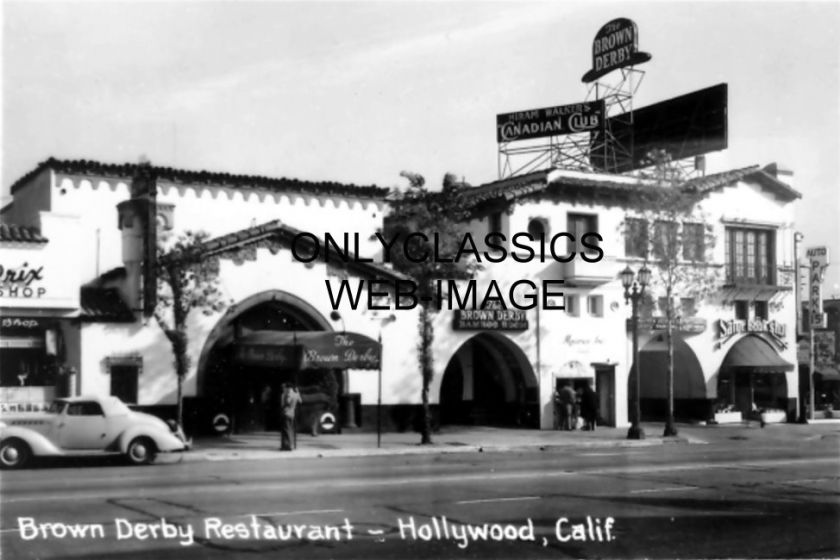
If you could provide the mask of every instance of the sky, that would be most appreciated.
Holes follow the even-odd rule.
[[[637,108],[720,83],[728,83],[728,149],[708,156],[707,172],[778,162],[794,172],[791,182],[803,195],[797,207],[797,228],[805,234],[804,247],[828,245],[835,260],[826,273],[824,295],[840,297],[840,91],[840,2],[464,2],[288,2],[272,1],[12,2],[2,2],[2,196],[7,197],[11,183],[49,157],[123,163],[148,158],[153,164],[178,168],[398,187],[403,169],[422,174],[434,185],[449,171],[476,185],[497,179],[496,114],[583,101],[588,91],[580,77],[590,68],[592,41],[600,27],[616,17],[628,17],[638,25],[639,49],[652,55],[633,101]]]

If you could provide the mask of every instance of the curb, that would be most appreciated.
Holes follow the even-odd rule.
[[[543,451],[577,449],[617,448],[634,447],[650,447],[662,445],[679,445],[704,444],[708,442],[695,438],[677,437],[679,438],[654,438],[642,440],[615,440],[556,443],[538,443],[513,445],[499,444],[435,444],[428,446],[421,445],[386,448],[310,449],[300,449],[287,453],[269,449],[240,450],[217,448],[195,449],[181,454],[181,462],[198,462],[203,461],[214,462],[244,460],[272,460],[327,458],[365,457],[415,455],[433,455],[493,452],[497,453],[536,450]]]

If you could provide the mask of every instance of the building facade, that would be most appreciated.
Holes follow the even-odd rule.
[[[3,324],[18,331],[3,331],[3,366],[23,371],[20,346],[44,339],[42,358],[73,382],[52,380],[52,391],[114,394],[138,406],[166,411],[175,404],[177,396],[171,345],[147,304],[155,297],[146,263],[157,238],[201,229],[211,236],[205,248],[217,264],[219,286],[228,304],[219,312],[190,314],[188,324],[189,370],[183,386],[189,421],[204,428],[220,417],[238,430],[273,429],[275,391],[282,380],[298,382],[313,410],[334,412],[344,426],[372,429],[379,410],[388,429],[411,429],[423,390],[416,349],[418,309],[395,309],[395,284],[409,280],[382,262],[382,245],[375,237],[389,208],[386,189],[128,165],[50,159],[19,180],[12,188],[13,202],[3,209],[4,238],[0,240],[5,286],[36,265],[44,269],[31,279],[32,297],[2,295]],[[477,255],[504,249],[506,258],[482,262],[473,282],[479,301],[493,286],[506,300],[517,299],[524,309],[451,305],[435,315],[434,372],[429,394],[438,423],[504,425],[548,429],[555,427],[554,393],[561,384],[592,384],[598,393],[602,423],[619,426],[628,424],[628,374],[633,364],[627,307],[619,277],[622,268],[642,266],[650,257],[635,254],[625,232],[640,190],[656,187],[634,178],[550,169],[466,189],[464,197],[473,217],[462,226],[475,242]],[[714,231],[708,266],[719,271],[719,281],[703,300],[685,299],[676,329],[674,393],[677,417],[710,420],[721,410],[736,410],[746,416],[755,406],[797,414],[795,305],[793,290],[793,204],[800,194],[778,179],[772,166],[747,168],[696,179],[687,186],[702,194],[704,210]],[[643,413],[654,418],[664,409],[662,321],[655,305],[642,320],[640,361]],[[362,295],[356,304],[333,304],[327,284],[336,291],[343,280]],[[302,233],[312,249],[334,239],[333,251],[310,261],[299,252]],[[35,384],[3,373],[4,390],[29,390]],[[366,356],[381,348],[379,359],[345,361],[343,356]],[[600,234],[594,246],[580,244],[587,231]],[[56,303],[45,296],[63,291],[68,297]],[[19,334],[24,322],[38,332],[29,336]],[[461,296],[469,285],[455,282]]]

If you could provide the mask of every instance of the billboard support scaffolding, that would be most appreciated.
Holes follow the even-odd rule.
[[[611,82],[604,79],[609,75],[605,75],[590,84],[586,99],[604,100],[606,117],[603,134],[596,136],[594,142],[590,137],[588,149],[589,157],[587,170],[592,170],[591,162],[595,159],[604,163],[603,167],[610,169],[618,168],[630,162],[632,158],[633,148],[633,99],[645,76],[645,72],[632,66],[621,68],[619,72],[610,74],[619,79]],[[618,128],[617,124],[624,125]]]

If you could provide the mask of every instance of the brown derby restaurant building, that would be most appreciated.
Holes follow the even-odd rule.
[[[160,232],[207,231],[211,237],[205,248],[218,262],[220,288],[229,304],[222,313],[189,315],[190,369],[184,383],[187,427],[195,431],[230,422],[236,431],[275,429],[274,395],[282,381],[298,382],[309,410],[334,412],[340,426],[374,430],[379,401],[386,430],[410,429],[417,416],[422,386],[416,351],[418,310],[394,310],[392,291],[375,301],[390,310],[371,309],[365,296],[357,307],[332,308],[324,280],[392,283],[406,278],[381,262],[381,245],[374,237],[388,211],[387,189],[153,167],[48,159],[12,185],[13,200],[0,213],[0,356],[3,410],[36,410],[58,394],[113,394],[134,405],[169,416],[176,402],[176,381],[170,344],[149,312],[149,249]],[[474,217],[463,225],[480,249],[487,231],[552,236],[559,232],[600,232],[603,258],[597,263],[544,261],[488,263],[476,276],[478,292],[491,280],[504,287],[518,280],[563,280],[562,310],[538,308],[525,311],[486,310],[481,314],[447,310],[436,315],[431,403],[440,424],[504,425],[548,429],[555,427],[553,393],[561,383],[592,383],[598,393],[603,424],[628,425],[628,375],[633,359],[627,321],[629,316],[618,274],[626,265],[638,270],[644,260],[620,231],[641,180],[622,176],[552,169],[472,187],[466,196]],[[723,421],[745,417],[754,404],[793,421],[798,405],[793,258],[793,205],[800,193],[778,179],[776,166],[744,168],[691,180],[690,186],[704,193],[703,207],[715,230],[712,265],[720,270],[719,287],[700,302],[681,297],[675,349],[675,404],[678,418]],[[657,310],[639,323],[642,414],[653,419],[665,409],[665,351]],[[306,264],[291,254],[292,239],[300,232],[349,238],[355,255],[371,258],[344,260],[335,255]]]

